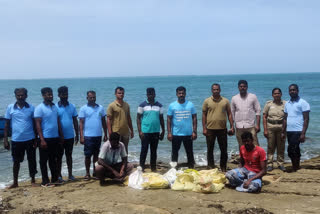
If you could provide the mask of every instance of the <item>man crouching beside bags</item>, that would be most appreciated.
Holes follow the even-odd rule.
[[[266,173],[266,154],[263,148],[260,147],[253,144],[253,135],[249,132],[244,132],[241,137],[243,144],[240,148],[240,156],[241,160],[238,168],[231,170],[226,173],[226,178],[228,179],[231,186],[236,187],[237,191],[245,192],[249,192],[253,193],[261,190],[262,182],[262,178]]]
[[[130,174],[133,169],[133,165],[127,162],[127,155],[125,147],[123,143],[119,141],[121,136],[116,132],[110,133],[110,141],[105,142],[101,148],[98,159],[96,163],[96,174],[100,181],[100,185],[105,185],[105,178],[111,178],[111,179],[123,182],[126,176]],[[122,162],[118,162],[118,160],[121,156]]]

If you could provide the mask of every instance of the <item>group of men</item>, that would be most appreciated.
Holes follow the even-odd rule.
[[[129,139],[134,137],[129,105],[124,100],[124,88],[118,86],[115,90],[115,101],[109,104],[106,115],[103,106],[96,104],[96,94],[93,90],[87,92],[87,104],[81,107],[78,116],[74,105],[68,102],[68,89],[65,85],[58,89],[59,102],[54,106],[52,88],[43,88],[41,91],[44,101],[35,108],[26,102],[27,90],[23,88],[16,89],[15,94],[17,102],[8,106],[6,114],[5,136],[4,144],[5,148],[10,149],[7,136],[10,121],[12,129],[12,149],[14,182],[11,187],[18,187],[18,175],[20,164],[23,161],[25,150],[27,153],[31,183],[35,183],[36,166],[35,149],[39,145],[41,175],[42,174],[42,186],[52,186],[53,183],[64,182],[61,175],[61,165],[63,152],[66,156],[69,175],[68,180],[75,180],[72,174],[72,154],[73,144],[78,142],[80,133],[80,143],[84,145],[85,164],[86,172],[84,179],[91,180],[90,167],[92,157],[93,167],[93,177],[99,178],[102,185],[106,177],[121,181],[130,173],[133,167],[127,160]],[[228,155],[227,150],[227,135],[236,135],[239,144],[240,160],[240,168],[232,170],[226,173],[231,185],[236,186],[239,191],[257,192],[261,187],[261,178],[266,172],[266,153],[259,145],[257,135],[260,130],[260,115],[261,109],[256,95],[248,92],[248,84],[246,80],[239,80],[238,85],[239,93],[233,97],[230,104],[228,100],[220,95],[221,89],[219,84],[211,85],[212,95],[204,101],[202,109],[202,117],[203,135],[206,136],[208,168],[215,168],[213,152],[216,137],[221,151],[220,162],[221,171],[226,172]],[[171,161],[178,162],[178,155],[182,142],[185,148],[189,168],[194,168],[193,142],[197,137],[197,117],[196,110],[192,102],[186,100],[186,88],[181,86],[176,89],[177,101],[170,104],[167,113],[167,139],[172,142]],[[157,150],[159,140],[163,140],[165,133],[165,129],[162,104],[155,100],[156,94],[154,88],[146,88],[147,99],[139,105],[137,113],[137,126],[141,141],[140,165],[144,171],[149,144],[151,149],[150,160],[150,167],[152,171],[156,171]],[[299,89],[295,83],[288,87],[291,100],[285,104],[283,118],[275,123],[281,124],[281,140],[287,135],[289,144],[288,151],[295,171],[299,168],[300,158],[299,144],[305,140],[305,134],[308,127],[310,105],[298,96]],[[48,177],[47,161],[51,172],[51,183]],[[103,139],[104,143],[101,147],[102,131],[105,133]],[[227,131],[227,120],[228,120],[231,128]],[[77,118],[79,116],[79,130]],[[40,137],[37,144],[36,137]],[[121,159],[120,164],[117,159]]]

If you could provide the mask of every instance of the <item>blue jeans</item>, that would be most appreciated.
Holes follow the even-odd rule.
[[[237,168],[229,171],[225,174],[227,179],[228,179],[231,186],[236,187],[240,187],[246,180],[251,178],[255,176],[256,174],[257,173],[248,170],[244,167],[240,168]],[[248,187],[248,192],[252,192],[251,193],[259,191],[262,185],[262,183],[261,179],[256,179],[252,181],[251,182]]]

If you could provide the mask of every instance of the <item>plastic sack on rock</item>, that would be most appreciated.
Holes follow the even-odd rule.
[[[143,189],[143,186],[142,185],[144,182],[143,174],[142,169],[139,165],[137,168],[137,170],[130,174],[128,182],[128,186],[135,189]]]
[[[198,176],[198,171],[196,170],[191,169],[187,169],[181,173],[177,173],[177,178],[174,183],[171,187],[173,190],[188,191],[192,191],[195,186],[194,182],[194,178]]]
[[[144,173],[143,176],[144,182],[142,183],[142,187],[145,189],[162,189],[167,188],[169,187],[169,183],[168,180],[163,177],[163,175],[156,173]]]
[[[208,193],[217,192],[221,191],[222,188],[224,188],[224,184],[226,181],[225,175],[221,173],[218,172],[218,169],[214,169],[210,170],[205,170],[199,171],[198,176],[199,177],[195,177],[195,181],[193,182],[196,184],[194,189],[192,190],[196,192]]]
[[[195,192],[208,193],[219,192],[224,188],[224,184],[206,183],[208,184],[196,184],[193,190]]]
[[[209,170],[203,170],[199,171],[199,174],[202,176],[209,177],[211,178],[213,183],[219,184],[224,183],[226,182],[226,178],[224,174],[219,172],[217,168]]]
[[[168,181],[170,186],[172,186],[175,181],[177,177],[177,170],[174,168],[177,166],[177,162],[170,162],[171,169],[162,176]]]
[[[224,184],[226,180],[225,175],[221,173],[219,173],[217,169],[209,170],[205,170],[199,171],[192,169],[188,169],[183,171],[183,173],[177,173],[177,178],[173,185],[170,187],[174,190],[178,190],[191,191],[206,193],[219,192],[224,186]]]

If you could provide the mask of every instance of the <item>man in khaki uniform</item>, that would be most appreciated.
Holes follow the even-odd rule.
[[[277,150],[277,162],[279,170],[285,171],[285,167],[283,166],[284,160],[285,143],[285,139],[281,139],[282,126],[284,115],[284,111],[285,101],[281,99],[282,93],[280,88],[274,88],[272,91],[272,95],[274,100],[267,101],[263,110],[263,115],[264,135],[268,141],[267,160],[268,164],[267,171],[273,171],[273,158],[276,148]]]
[[[133,138],[134,136],[129,104],[123,100],[124,96],[124,88],[120,87],[116,87],[115,92],[116,100],[110,104],[109,105],[107,111],[107,122],[109,137],[111,133],[116,132],[120,135],[120,142],[124,143],[126,150],[127,154],[128,152],[128,145],[130,137]]]
[[[220,161],[220,166],[222,171],[225,172],[227,163],[228,156],[227,149],[227,133],[233,136],[234,132],[233,120],[231,112],[230,104],[228,100],[220,95],[220,85],[215,83],[211,88],[212,92],[212,96],[206,99],[203,104],[202,111],[202,117],[203,133],[206,137],[207,149],[207,154],[208,168],[214,168],[214,157],[213,153],[215,141],[216,137],[217,138],[219,146],[221,152]],[[227,132],[227,115],[230,123],[230,128],[229,132]]]

